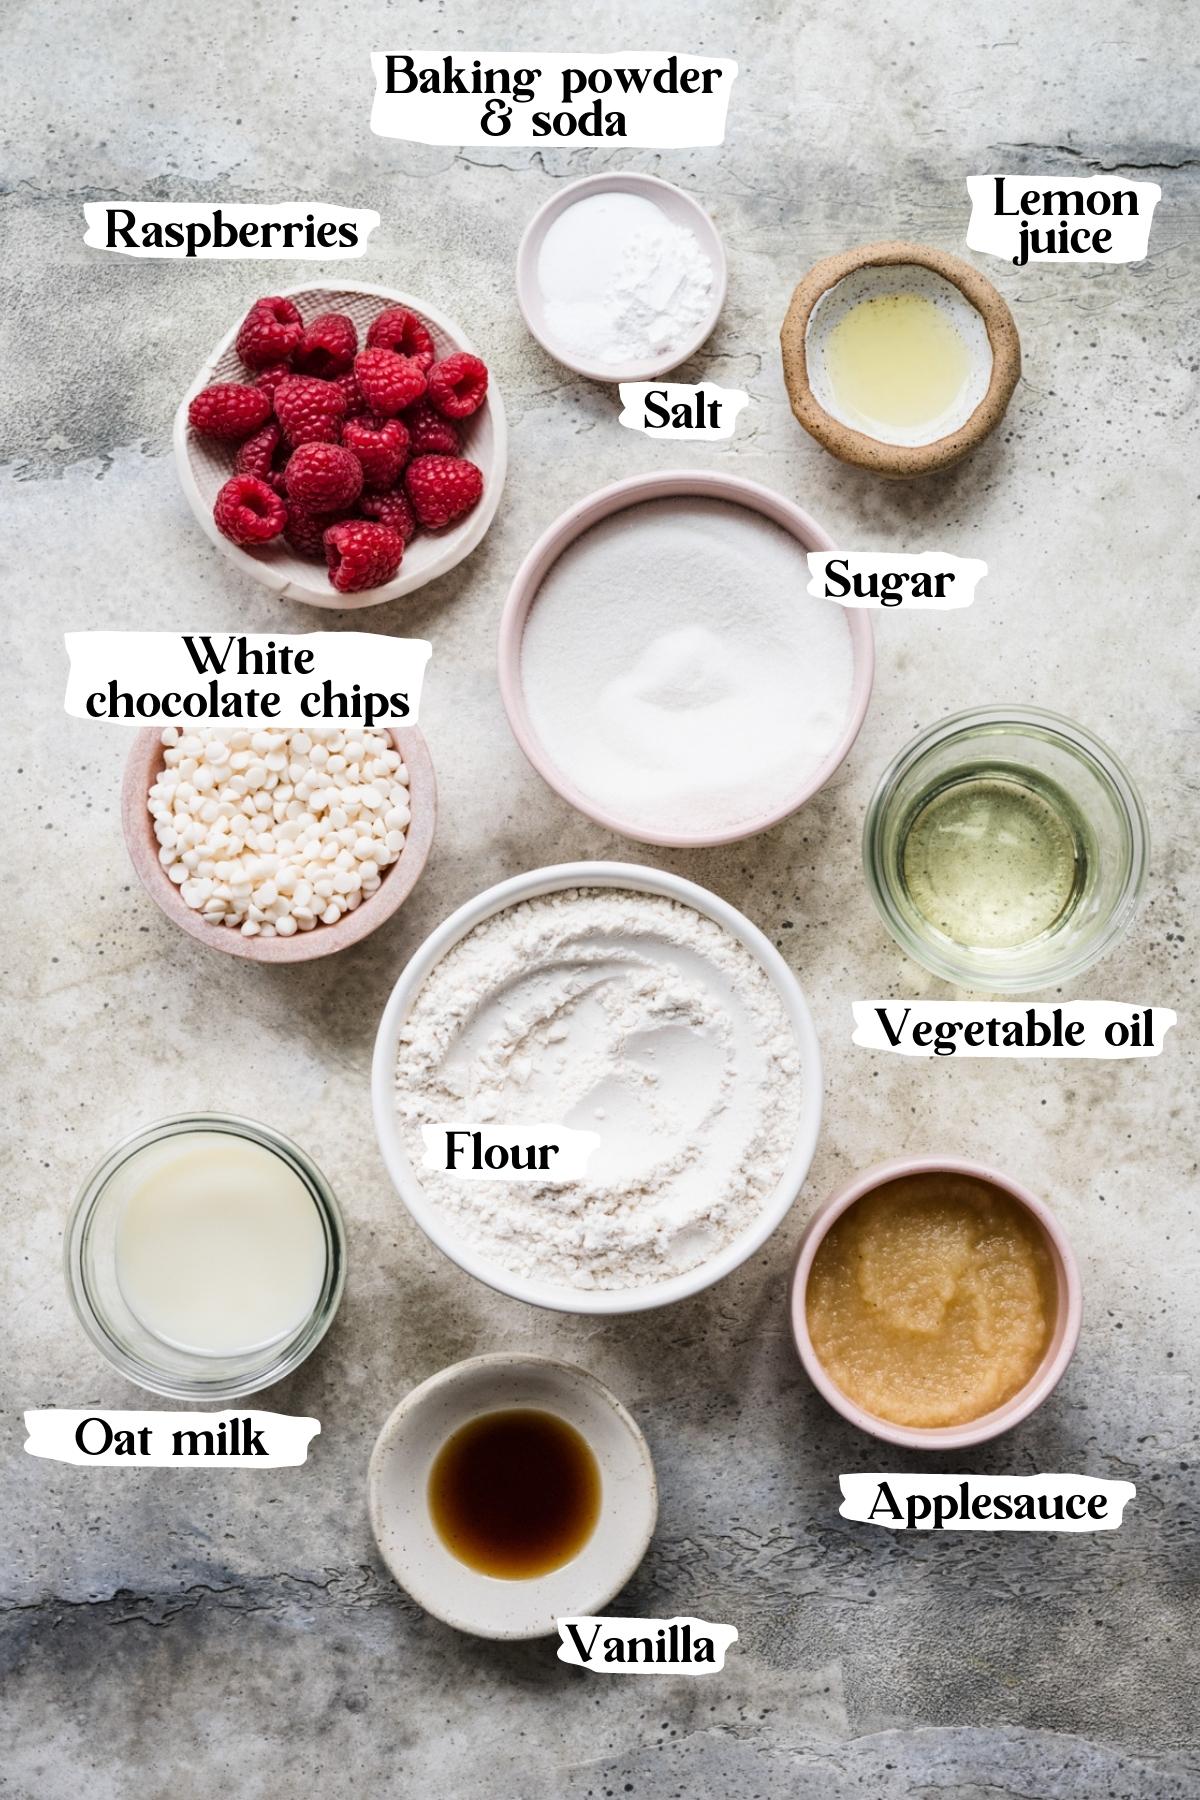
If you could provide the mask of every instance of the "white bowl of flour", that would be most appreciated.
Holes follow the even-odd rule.
[[[667,872],[601,861],[563,865],[522,875],[489,889],[448,918],[414,955],[394,989],[378,1029],[372,1073],[373,1110],[381,1152],[396,1189],[419,1226],[455,1262],[487,1285],[535,1305],[588,1314],[628,1313],[670,1303],[711,1285],[751,1256],[782,1221],[802,1186],[815,1151],[822,1109],[821,1055],[800,984],[762,932],[719,897]],[[425,1167],[424,1127],[469,1121],[523,1141],[530,1121],[595,1134],[584,1176],[566,1181],[512,1181]]]
[[[623,480],[596,492],[564,513],[535,544],[516,574],[502,616],[498,653],[501,693],[513,732],[534,769],[573,806],[609,829],[654,844],[691,848],[735,841],[775,825],[811,798],[843,762],[862,724],[873,681],[873,638],[868,616],[809,595],[807,553],[836,547],[816,523],[789,499],[757,483],[713,471],[672,471]]]

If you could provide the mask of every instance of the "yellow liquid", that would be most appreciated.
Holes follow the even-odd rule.
[[[825,350],[825,366],[837,409],[844,420],[869,431],[872,426],[907,430],[937,423],[956,402],[972,368],[967,344],[946,312],[929,299],[917,293],[895,293],[864,300],[853,307],[830,331]]]

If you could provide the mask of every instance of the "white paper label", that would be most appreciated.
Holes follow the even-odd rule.
[[[739,1637],[737,1628],[682,1615],[669,1619],[616,1618],[596,1616],[559,1617],[560,1643],[557,1654],[559,1661],[598,1673],[697,1674],[723,1669],[725,1652]]]
[[[621,382],[618,387],[623,409],[619,416],[619,424],[647,436],[673,441],[708,441],[731,438],[734,434],[739,413],[749,402],[745,391],[726,389],[708,382],[695,385],[676,383],[643,383]]]
[[[1159,1056],[1167,1033],[1177,1022],[1177,1014],[1170,1009],[1100,1001],[1085,1001],[1056,1005],[954,1001],[862,1001],[851,1004],[856,1027],[852,1042],[862,1047],[916,1057],[1042,1057],[1104,1059]]]
[[[276,1468],[300,1466],[306,1462],[309,1443],[321,1430],[319,1420],[263,1411],[191,1412],[48,1409],[24,1412],[27,1437],[24,1448],[32,1456],[80,1466],[214,1468]]]
[[[969,248],[1023,266],[1030,263],[1061,262],[1130,263],[1146,257],[1152,217],[1162,192],[1159,184],[1105,175],[1080,180],[1067,175],[1048,177],[1004,176],[988,174],[966,178],[972,206],[966,241]]]
[[[370,234],[381,224],[378,212],[301,201],[266,205],[123,201],[86,202],[84,209],[86,223],[85,246],[140,258],[234,260],[338,260],[364,256]]]
[[[425,667],[432,651],[428,641],[359,632],[232,636],[228,634],[100,631],[64,634],[70,664],[64,707],[73,718],[106,720],[130,726],[218,724],[232,727],[248,722],[291,728],[314,725],[367,727],[417,723]]]
[[[652,147],[716,146],[724,141],[727,109],[737,64],[732,58],[628,51],[608,54],[534,52],[375,52],[370,56],[377,84],[369,125],[377,135],[443,146],[613,145]]]
[[[588,1162],[601,1140],[596,1132],[522,1120],[507,1124],[493,1122],[423,1124],[421,1128],[425,1149],[422,1166],[428,1171],[454,1175],[463,1179],[494,1180],[552,1185],[584,1179]]]
[[[1124,1480],[1108,1480],[1072,1474],[1049,1474],[1027,1477],[994,1477],[960,1474],[890,1474],[843,1474],[839,1481],[844,1500],[839,1510],[843,1518],[895,1529],[990,1531],[1090,1532],[1116,1529],[1121,1525],[1124,1506],[1136,1496],[1136,1485]]]
[[[813,597],[830,599],[847,608],[895,608],[947,610],[965,607],[973,602],[977,582],[987,574],[987,563],[973,558],[964,558],[937,551],[915,553],[811,551],[807,555],[811,578],[807,592]]]

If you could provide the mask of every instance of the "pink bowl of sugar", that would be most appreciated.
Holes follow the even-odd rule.
[[[502,615],[499,646],[500,691],[514,735],[531,764],[566,801],[603,826],[638,841],[674,847],[708,847],[748,837],[780,822],[818,793],[845,759],[865,718],[875,669],[872,630],[866,615],[808,595],[807,552],[836,548],[812,518],[786,497],[747,479],[705,471],[675,471],[626,479],[599,490],[562,514],[530,550],[513,581]]]

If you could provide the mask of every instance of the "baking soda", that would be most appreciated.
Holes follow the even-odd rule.
[[[549,226],[539,252],[537,274],[548,332],[564,350],[589,363],[628,367],[655,360],[686,344],[710,310],[713,268],[692,231],[671,219],[654,202],[634,194],[615,191],[592,195],[567,207]]]
[[[851,639],[842,608],[809,596],[806,551],[790,533],[749,507],[703,498],[671,498],[624,509],[583,533],[551,567],[536,596],[523,635],[521,677],[530,722],[546,754],[582,797],[631,828],[665,836],[708,837],[754,829],[783,811],[840,740],[850,712],[853,669]]]

